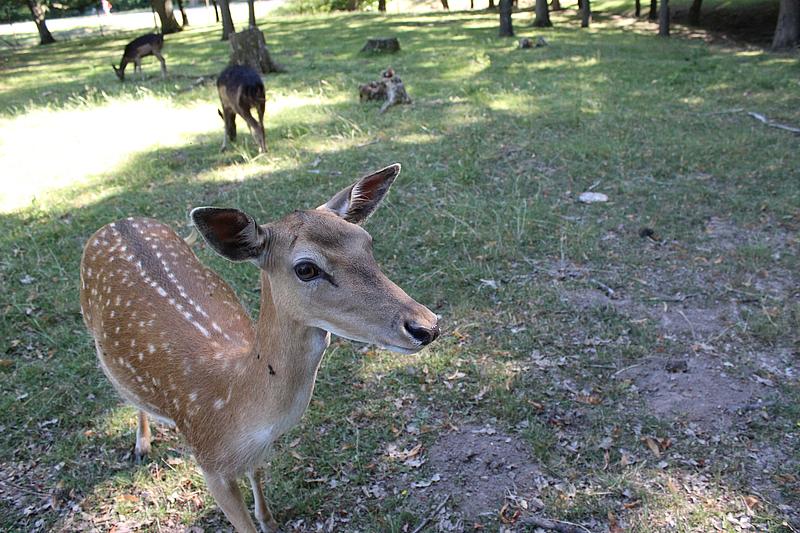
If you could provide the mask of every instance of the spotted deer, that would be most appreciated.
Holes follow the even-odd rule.
[[[138,70],[140,74],[142,73],[141,66],[141,58],[151,55],[155,56],[161,64],[161,70],[162,78],[165,78],[167,72],[165,60],[161,53],[163,47],[164,39],[163,34],[147,34],[138,37],[126,45],[120,64],[119,68],[112,64],[115,73],[120,81],[124,81],[124,75],[127,64],[134,62],[134,73]]]
[[[229,141],[233,142],[236,138],[236,115],[241,116],[245,121],[259,147],[260,152],[266,152],[266,144],[264,126],[265,100],[265,90],[263,82],[258,72],[248,65],[230,65],[223,70],[217,80],[217,87],[222,109],[217,112],[224,121],[225,135],[221,149],[226,150]],[[254,118],[251,113],[251,108],[256,108],[258,119]]]
[[[278,527],[264,499],[259,468],[272,442],[297,423],[308,406],[323,353],[329,345],[330,332],[351,340],[372,343],[402,354],[416,353],[439,336],[438,317],[384,276],[373,256],[371,236],[360,226],[377,207],[401,169],[397,163],[358,180],[316,209],[296,211],[277,221],[260,226],[251,216],[237,209],[198,207],[191,211],[191,221],[213,251],[232,261],[248,261],[260,268],[261,283],[259,318],[254,324],[228,284],[198,260],[187,243],[165,224],[146,218],[130,218],[105,225],[88,240],[82,256],[80,301],[84,320],[94,339],[100,366],[120,395],[139,409],[135,452],[138,458],[151,451],[148,415],[177,427],[195,455],[212,495],[238,532],[253,532],[256,528],[237,486],[237,478],[247,476],[254,494],[255,515],[263,531],[274,532]]]

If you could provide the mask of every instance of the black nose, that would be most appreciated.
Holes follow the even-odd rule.
[[[438,323],[433,326],[433,328],[429,328],[418,326],[412,322],[407,321],[404,325],[405,328],[411,336],[423,345],[431,344],[440,334]]]

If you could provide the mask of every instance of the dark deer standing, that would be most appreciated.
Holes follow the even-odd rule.
[[[120,81],[124,81],[124,74],[127,64],[133,62],[135,71],[141,72],[141,59],[146,56],[153,55],[161,62],[161,68],[162,78],[166,78],[166,64],[164,58],[161,53],[163,47],[164,39],[163,34],[147,34],[138,37],[126,45],[119,69],[114,64],[112,67]]]
[[[229,139],[232,143],[236,138],[236,128],[235,121],[237,113],[244,119],[259,146],[260,152],[266,152],[266,145],[263,120],[265,109],[265,90],[261,77],[253,68],[243,65],[230,65],[223,70],[217,81],[217,87],[222,107],[222,111],[218,111],[225,124],[225,137],[223,141],[222,149],[227,148]],[[258,120],[254,119],[250,111],[254,106],[257,110]]]

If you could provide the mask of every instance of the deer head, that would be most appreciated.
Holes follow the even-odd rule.
[[[116,75],[120,81],[124,81],[124,66],[123,68],[119,68],[115,65],[113,64],[111,65]]]
[[[298,323],[322,329],[352,340],[373,343],[400,353],[414,353],[434,340],[439,334],[438,320],[435,314],[415,301],[383,274],[373,256],[372,237],[360,226],[376,209],[400,171],[400,164],[395,164],[360,179],[314,210],[297,211],[276,222],[260,225],[249,215],[239,210],[210,207],[195,208],[190,215],[199,232],[216,252],[232,261],[251,261],[265,273],[275,306]]]

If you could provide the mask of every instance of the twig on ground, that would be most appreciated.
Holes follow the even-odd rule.
[[[695,329],[693,324],[683,312],[682,310],[678,309],[677,311],[686,322],[689,326],[691,331],[693,341],[697,341],[697,336],[695,332]]]
[[[692,294],[682,295],[678,294],[678,295],[670,297],[665,296],[663,297],[653,297],[646,299],[650,301],[675,302],[679,303],[691,298],[695,297],[700,296],[700,293],[690,293]]]
[[[759,113],[750,111],[746,113],[754,118],[758,120],[767,126],[791,132],[795,134],[800,134],[800,128],[778,123],[773,121],[769,119],[765,116]]]
[[[545,529],[556,531],[560,533],[591,533],[591,531],[582,525],[574,524],[570,522],[553,520],[535,516],[531,516],[520,520],[519,524],[528,525]]]
[[[430,514],[414,529],[412,533],[418,533],[424,529],[428,524],[441,510],[450,498],[450,494],[448,494],[439,504],[434,511]]]
[[[734,108],[732,109],[724,110],[712,112],[704,113],[701,115],[708,116],[726,114],[733,114],[743,112],[746,110],[743,108]]]
[[[590,281],[595,284],[597,288],[599,288],[605,292],[608,297],[612,299],[616,297],[615,291],[607,285],[591,277]]]

